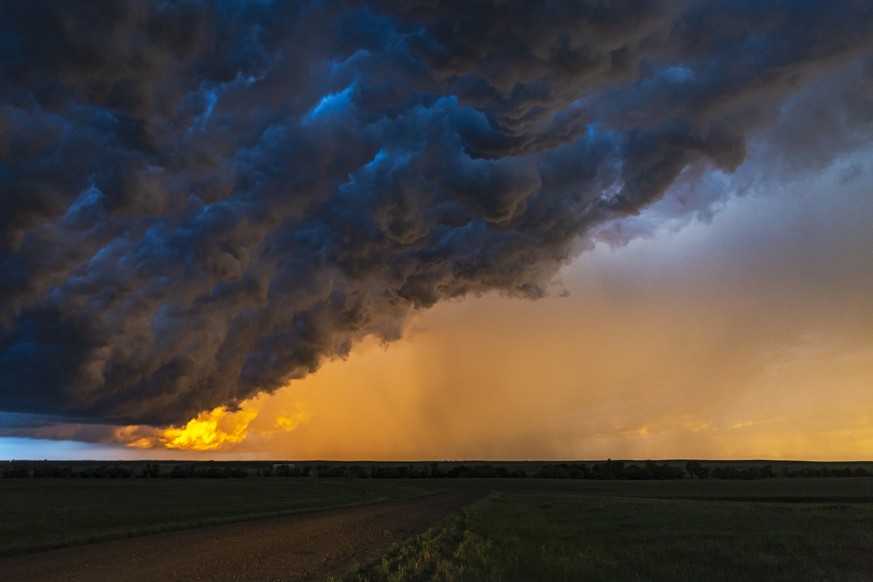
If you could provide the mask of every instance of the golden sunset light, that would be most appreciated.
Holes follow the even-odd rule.
[[[329,11],[312,21],[318,42],[277,31],[269,49],[226,31],[183,57],[147,39],[140,64],[125,32],[106,33],[119,50],[89,50],[107,77],[99,82],[66,60],[73,47],[29,64],[27,55],[42,54],[28,35],[0,91],[0,191],[0,224],[0,457],[70,455],[245,459],[518,459],[705,458],[868,459],[873,425],[873,198],[873,87],[865,20],[806,6],[779,10],[765,2],[726,20],[723,35],[693,22],[713,7],[604,5],[606,21],[555,4],[555,22],[534,17],[528,4],[480,21],[476,7],[351,10],[337,29]],[[217,5],[197,15],[217,32],[243,14]],[[467,10],[488,34],[472,34],[453,19]],[[274,22],[268,6],[251,6],[245,23]],[[10,39],[40,19],[21,8]],[[94,25],[126,28],[143,16]]]
[[[873,7],[872,0],[292,0],[0,0],[0,550],[1,580],[303,580],[369,581],[650,580],[685,582],[873,580]]]

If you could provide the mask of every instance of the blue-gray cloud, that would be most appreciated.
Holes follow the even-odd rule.
[[[107,1],[86,3],[0,1],[0,410],[88,422],[164,424],[186,420],[205,408],[234,403],[315,371],[326,358],[341,357],[364,335],[396,340],[409,313],[444,299],[496,289],[520,296],[539,297],[555,271],[571,257],[574,242],[602,221],[636,213],[660,197],[687,166],[704,162],[730,172],[744,160],[748,135],[778,115],[784,102],[809,79],[867,57],[873,47],[873,5],[865,1],[553,2],[167,2]],[[835,111],[864,111],[868,101],[834,95]],[[850,131],[830,124],[831,136]],[[870,66],[855,66],[869,80]]]

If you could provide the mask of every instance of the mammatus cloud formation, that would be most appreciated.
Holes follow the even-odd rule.
[[[410,313],[450,298],[496,290],[538,298],[558,268],[572,258],[576,241],[605,220],[634,214],[663,195],[687,167],[707,164],[731,172],[744,160],[748,135],[777,116],[794,91],[824,73],[852,66],[869,87],[873,41],[873,5],[866,1],[546,2],[110,2],[88,3],[0,2],[0,410],[78,423],[175,425],[222,405],[232,406],[314,371],[327,359],[344,356],[364,336],[397,340]],[[870,104],[850,97],[837,99],[833,115],[850,120]],[[853,127],[834,123],[831,138],[843,144]]]

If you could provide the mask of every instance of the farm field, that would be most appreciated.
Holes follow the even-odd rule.
[[[424,533],[409,540],[395,532],[391,537],[398,544],[377,559],[333,546],[330,551],[356,557],[340,580],[726,580],[749,579],[786,580],[873,580],[873,477],[819,478],[625,480],[508,478],[414,478],[400,479],[251,477],[242,479],[0,479],[0,555],[12,556],[59,547],[187,529],[195,540],[199,526],[235,522],[242,529],[259,527],[259,518],[297,514],[331,508],[343,508],[405,499],[414,504],[434,492],[470,492],[474,503],[420,529]],[[384,527],[371,535],[385,535]],[[340,509],[335,519],[344,519]]]
[[[434,491],[434,487],[412,481],[370,481],[250,478],[240,479],[1,479],[0,485],[0,555],[14,555],[19,553],[209,525],[416,497]]]
[[[489,495],[408,542],[396,547],[376,562],[348,572],[341,580],[601,580],[605,581],[744,580],[873,580],[873,479],[772,480],[750,482],[694,481],[630,483],[624,482],[522,482],[494,488]]]
[[[0,557],[0,581],[38,580],[42,582],[69,582],[73,580],[123,580],[127,582],[177,580],[321,580],[344,573],[356,563],[372,561],[397,543],[425,531],[441,518],[479,498],[482,493],[474,490],[455,490],[411,499],[309,512],[104,542],[8,557]]]

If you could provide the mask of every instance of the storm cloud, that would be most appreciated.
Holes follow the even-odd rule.
[[[873,7],[868,1],[544,2],[145,2],[107,0],[103,2],[0,2],[0,410],[89,423],[167,425],[221,405],[231,405],[309,374],[371,334],[387,342],[400,338],[409,313],[451,298],[497,290],[520,297],[541,297],[557,270],[573,257],[578,240],[603,222],[636,213],[661,197],[687,167],[701,163],[731,173],[743,162],[749,137],[791,105],[793,113],[817,110],[790,96],[827,74],[861,85],[844,99],[827,99],[829,120],[869,117]],[[846,143],[854,128],[823,119],[835,143]]]

